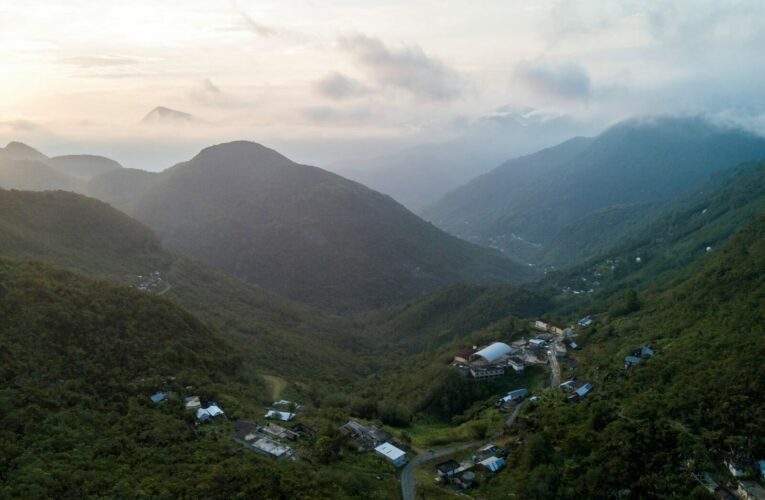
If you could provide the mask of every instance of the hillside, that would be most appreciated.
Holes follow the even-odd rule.
[[[187,253],[232,274],[299,301],[342,312],[373,308],[419,296],[445,284],[459,282],[494,283],[528,280],[533,273],[495,252],[477,247],[446,234],[420,219],[390,198],[351,181],[317,168],[296,164],[278,153],[254,143],[236,142],[207,148],[191,160],[163,172],[162,178],[135,203],[132,214],[155,229],[168,247]]]
[[[758,216],[698,268],[686,270],[678,282],[640,297],[641,309],[626,315],[603,317],[576,341],[584,347],[577,356],[578,376],[595,384],[593,395],[581,404],[567,404],[553,397],[532,406],[521,422],[525,444],[509,457],[508,472],[479,492],[488,497],[510,490],[524,498],[588,498],[618,495],[629,498],[653,498],[688,497],[695,487],[699,498],[709,498],[693,480],[691,474],[710,473],[719,478],[727,477],[723,464],[724,453],[744,453],[756,458],[765,456],[765,441],[760,430],[765,423],[765,372],[761,361],[765,353],[761,325],[765,317],[765,275],[761,270],[765,252],[765,217]],[[651,343],[657,356],[626,372],[623,367],[623,357],[642,342]]]
[[[102,156],[92,155],[64,155],[50,158],[47,163],[60,172],[84,179],[90,179],[100,174],[114,170],[118,170],[124,168],[118,162]]]
[[[161,178],[161,174],[137,169],[124,168],[116,170],[111,170],[97,175],[90,179],[85,188],[85,194],[106,202],[121,210],[128,212],[132,209],[134,204],[141,196],[145,192]]]
[[[354,471],[355,463],[365,460],[355,455],[351,462],[322,467],[305,462],[279,464],[238,447],[231,438],[234,425],[223,416],[205,426],[194,426],[193,412],[185,411],[180,397],[199,394],[204,402],[217,401],[231,418],[259,414],[261,406],[252,403],[252,397],[270,397],[243,369],[243,356],[195,318],[170,301],[152,295],[87,279],[47,266],[0,258],[0,434],[0,495],[4,498],[235,498],[346,498],[360,494],[368,498],[384,498],[393,486],[391,479],[381,480],[364,471]],[[153,403],[148,397],[158,390],[173,391],[168,401]]]
[[[531,262],[554,264],[571,264],[565,259],[555,258],[558,242],[575,243],[560,235],[597,212],[616,207],[664,201],[685,191],[705,180],[712,174],[740,163],[765,157],[765,139],[740,130],[714,125],[700,118],[662,118],[647,120],[631,120],[612,127],[593,139],[577,139],[526,157],[512,160],[449,194],[425,212],[424,216],[439,226],[470,241],[490,245]],[[581,247],[589,239],[582,237],[572,251],[582,258],[594,256],[589,252],[603,250],[597,245],[589,251]],[[600,232],[605,226],[597,222],[592,225],[591,239],[610,238]],[[545,262],[545,255],[554,257]]]
[[[670,202],[656,204],[638,225],[624,224],[628,229],[608,252],[563,272],[549,274],[541,286],[548,287],[546,295],[559,295],[560,303],[570,309],[584,306],[610,296],[625,288],[631,287],[639,290],[664,287],[687,271],[688,266],[699,266],[714,255],[729,238],[759,214],[765,212],[765,161],[741,165],[714,175],[711,180]],[[593,290],[594,294],[572,295],[572,290]],[[570,291],[560,296],[560,291],[565,288]]]
[[[292,382],[313,381],[317,387],[331,383],[343,383],[369,373],[375,363],[351,353],[369,353],[369,340],[360,338],[351,322],[333,318],[234,278],[187,257],[167,252],[150,229],[102,202],[71,193],[57,192],[38,193],[0,190],[0,256],[40,260],[97,278],[135,286],[141,283],[139,277],[158,272],[161,280],[155,291],[178,301],[211,326],[216,328],[234,345],[247,355],[247,366],[256,368],[259,373],[276,373]]]

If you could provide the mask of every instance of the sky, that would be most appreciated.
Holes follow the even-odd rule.
[[[254,140],[276,148],[303,162],[318,164],[388,152],[422,143],[446,141],[468,134],[476,122],[499,113],[533,113],[542,119],[564,117],[586,134],[631,116],[657,114],[704,114],[763,132],[765,126],[765,2],[719,0],[503,1],[231,0],[66,0],[0,0],[0,141],[22,140],[50,154],[85,153],[106,154],[128,166],[157,170],[188,158],[205,145],[238,139]],[[158,105],[185,113],[143,120]]]

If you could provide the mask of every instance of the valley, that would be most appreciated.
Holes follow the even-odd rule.
[[[0,297],[3,370],[2,422],[4,494],[20,496],[140,492],[148,496],[262,496],[406,498],[496,497],[507,491],[521,498],[595,498],[604,490],[631,498],[703,495],[740,484],[726,472],[729,461],[741,462],[749,475],[765,450],[758,428],[762,425],[761,339],[765,194],[761,161],[729,165],[670,199],[609,208],[582,218],[576,231],[590,242],[540,274],[498,254],[444,234],[383,195],[323,171],[299,165],[255,143],[233,143],[207,149],[191,161],[141,179],[135,188],[103,190],[123,196],[114,206],[66,189],[47,191],[47,180],[32,191],[0,190]],[[274,248],[249,254],[247,265],[239,261],[258,239]],[[573,140],[564,156],[592,147],[592,140]],[[68,170],[90,176],[91,162],[80,168],[65,160]],[[129,170],[115,167],[95,177],[123,175]],[[405,271],[383,263],[400,261],[412,258]],[[39,471],[43,461],[51,471],[41,483]],[[168,465],[177,456],[187,457],[182,466]],[[366,274],[356,266],[380,265]],[[30,148],[8,147],[34,157]],[[120,464],[108,480],[104,471]]]

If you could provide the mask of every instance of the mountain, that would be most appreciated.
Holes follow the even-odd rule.
[[[543,262],[545,253],[562,241],[561,234],[593,214],[612,208],[667,200],[703,181],[716,172],[746,161],[765,157],[765,139],[742,130],[715,125],[701,118],[659,118],[627,121],[612,127],[596,137],[576,139],[528,156],[509,161],[449,194],[424,212],[424,216],[440,227],[471,241],[492,246],[531,262]],[[593,231],[589,239],[601,238],[602,234]],[[576,246],[571,252],[580,252]]]
[[[568,308],[585,307],[589,304],[611,296],[628,287],[639,290],[664,287],[687,269],[700,265],[727,243],[730,238],[758,215],[765,212],[765,162],[753,162],[717,173],[708,181],[671,201],[654,204],[639,224],[626,224],[625,234],[614,242],[607,252],[564,271],[549,274],[541,285],[550,287],[545,295],[556,295],[565,290],[563,302]],[[593,289],[593,294],[572,295],[574,290],[584,291]],[[626,213],[622,220],[628,220]]]
[[[340,160],[328,166],[328,169],[389,195],[417,214],[443,196],[479,175],[488,171],[504,159],[533,152],[561,141],[571,136],[581,126],[564,116],[549,116],[535,109],[503,107],[492,112],[462,124],[463,133],[459,137],[443,142],[430,142],[372,158]]]
[[[57,170],[46,163],[41,161],[16,159],[0,156],[0,188],[40,191],[60,189],[72,191],[80,191],[84,188],[82,180]]]
[[[99,174],[123,168],[117,161],[100,156],[92,155],[69,155],[50,157],[25,144],[17,142],[11,142],[4,148],[0,148],[0,187],[36,191],[59,189],[84,193],[86,182]]]
[[[0,148],[0,158],[46,162],[49,158],[39,151],[23,143],[13,141],[8,143],[5,148]]]
[[[191,114],[162,106],[157,106],[144,116],[140,123],[144,125],[157,125],[188,124],[196,121],[196,118]]]
[[[134,204],[141,196],[145,192],[161,178],[161,174],[137,169],[123,168],[108,171],[91,178],[85,188],[85,194],[106,202],[126,212],[130,212]]]
[[[65,155],[51,158],[46,162],[57,170],[64,173],[83,179],[90,179],[100,174],[114,170],[118,170],[124,168],[118,162],[102,156],[92,155]]]
[[[157,273],[160,279],[152,291],[180,302],[247,355],[248,367],[256,367],[257,373],[275,373],[290,382],[311,381],[314,386],[348,381],[368,373],[377,363],[361,353],[369,353],[371,339],[362,338],[353,322],[332,317],[244,282],[187,257],[168,252],[149,228],[102,202],[79,195],[60,191],[43,193],[0,190],[0,256],[38,260],[85,275],[123,285],[138,286],[145,280],[141,278]]]
[[[446,234],[417,217],[389,197],[319,168],[297,164],[276,152],[252,142],[236,142],[206,148],[191,160],[169,169],[133,206],[132,215],[152,227],[169,247],[199,258],[223,270],[291,298],[337,311],[351,311],[378,307],[427,293],[445,284],[459,282],[497,283],[530,279],[534,275],[528,269],[505,258],[496,252],[478,247]]]

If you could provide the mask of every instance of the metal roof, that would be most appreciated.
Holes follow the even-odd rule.
[[[478,356],[484,358],[487,362],[492,363],[497,359],[504,355],[508,354],[512,351],[511,347],[504,343],[500,342],[496,342],[480,350],[473,355],[473,357]]]
[[[396,447],[390,443],[386,442],[375,448],[375,451],[380,454],[393,461],[395,461],[402,457],[406,455],[406,452]]]

